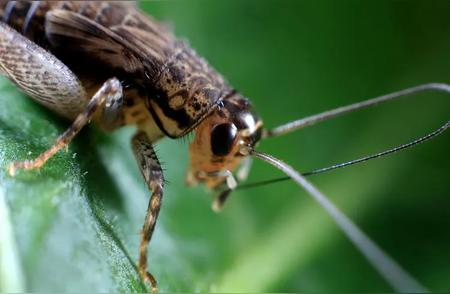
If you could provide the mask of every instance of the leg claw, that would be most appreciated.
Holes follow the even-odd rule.
[[[27,161],[16,161],[10,164],[8,168],[8,174],[13,177],[14,176],[16,175],[17,171],[21,169],[26,170],[30,170],[39,168],[43,165],[38,162],[26,160]]]
[[[158,289],[157,282],[153,275],[146,271],[140,271],[140,275],[144,282],[148,283],[151,285],[152,293],[154,294],[158,292]]]
[[[15,163],[11,163],[8,168],[8,174],[12,177],[14,177],[16,173],[17,169],[16,167],[16,163],[14,162]]]

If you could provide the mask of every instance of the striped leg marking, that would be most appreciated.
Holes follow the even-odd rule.
[[[56,141],[49,149],[41,154],[36,158],[32,160],[18,161],[11,164],[8,169],[10,175],[13,177],[18,169],[29,170],[36,169],[41,167],[55,154],[61,149],[67,146],[80,131],[93,117],[96,112],[100,109],[102,109],[104,113],[108,106],[109,105],[116,105],[115,101],[122,99],[122,87],[120,83],[116,78],[112,78],[103,84],[99,91],[96,93],[86,106],[84,111],[78,115],[73,123]]]
[[[152,291],[157,292],[157,282],[153,275],[147,271],[147,249],[153,234],[161,206],[164,186],[164,178],[162,169],[158,159],[150,141],[147,135],[143,132],[139,132],[132,140],[132,145],[135,156],[142,174],[148,186],[152,193],[141,234],[140,253],[138,268],[140,275],[144,281],[149,282],[152,286]]]

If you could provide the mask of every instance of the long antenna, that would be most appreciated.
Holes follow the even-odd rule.
[[[408,143],[404,144],[388,150],[370,155],[361,158],[346,162],[333,165],[328,167],[317,169],[307,172],[300,174],[304,177],[306,177],[331,171],[334,170],[347,167],[353,165],[359,164],[370,160],[380,158],[391,154],[396,153],[402,150],[407,149],[430,140],[441,134],[450,128],[450,120],[448,122],[435,131]],[[291,177],[283,177],[259,182],[241,185],[236,188],[236,190],[241,190],[270,184],[284,181],[291,180]]]
[[[396,292],[413,293],[422,293],[427,292],[426,288],[418,282],[380,248],[364,233],[322,193],[295,170],[290,166],[270,155],[258,152],[254,150],[249,150],[250,154],[268,163],[281,170],[306,190],[311,197],[318,202],[333,219],[349,239],[379,273],[392,287]]]
[[[341,107],[308,117],[284,124],[271,130],[267,130],[263,135],[263,138],[280,136],[319,122],[324,121],[358,110],[403,97],[409,95],[421,92],[434,90],[435,91],[441,91],[450,93],[450,85],[439,83],[429,83],[406,89],[364,101]]]

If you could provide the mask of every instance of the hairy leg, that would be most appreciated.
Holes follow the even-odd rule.
[[[148,186],[152,193],[141,234],[142,236],[140,246],[140,254],[138,267],[141,277],[146,281],[151,283],[153,292],[157,290],[157,282],[153,275],[147,271],[148,264],[147,261],[147,249],[153,234],[161,206],[164,186],[164,178],[161,166],[147,134],[143,132],[140,132],[132,138],[132,145],[135,156],[142,174]]]
[[[98,91],[92,98],[86,106],[83,112],[78,115],[73,123],[56,141],[50,148],[34,159],[14,162],[10,165],[8,170],[10,175],[14,175],[18,169],[30,170],[42,167],[49,159],[61,149],[68,145],[79,132],[92,118],[97,111],[101,109],[104,111],[113,105],[117,105],[116,101],[122,99],[122,87],[120,83],[116,78],[112,78],[104,83]]]

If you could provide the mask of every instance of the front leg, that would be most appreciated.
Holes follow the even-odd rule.
[[[36,159],[15,162],[10,165],[8,170],[10,175],[14,175],[17,169],[31,170],[42,167],[48,160],[62,148],[67,146],[85,125],[92,119],[94,115],[99,109],[103,110],[103,117],[112,115],[110,110],[113,109],[116,113],[118,110],[117,105],[120,104],[123,95],[121,83],[116,78],[112,78],[104,83],[98,91],[87,104],[83,112],[78,115],[73,123],[56,141],[49,149],[41,154]]]
[[[152,193],[141,234],[142,234],[140,246],[139,269],[140,276],[146,281],[151,283],[153,292],[157,291],[157,283],[155,278],[147,270],[147,248],[153,234],[161,206],[164,184],[164,178],[161,166],[147,134],[143,132],[140,132],[132,138],[132,145],[134,153],[142,174],[148,186]]]

